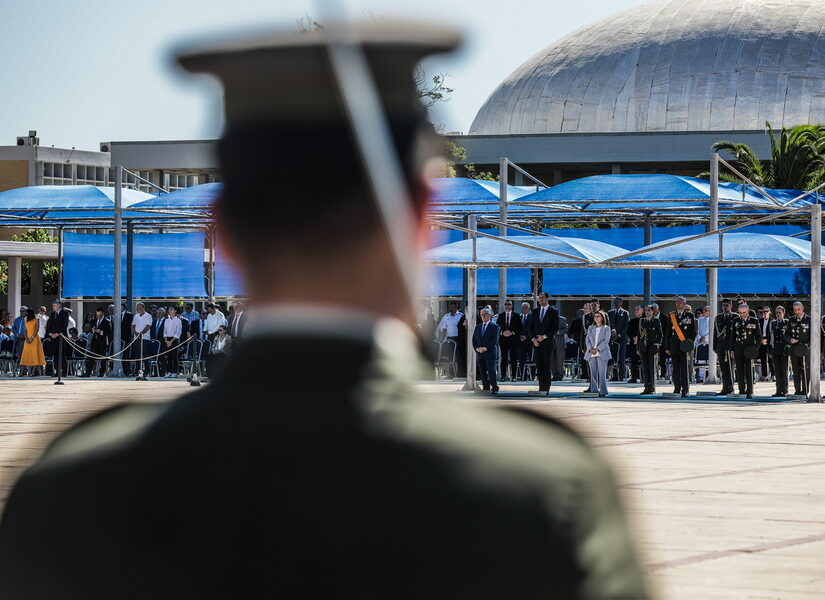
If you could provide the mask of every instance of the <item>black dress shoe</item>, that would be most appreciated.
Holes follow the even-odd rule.
[[[684,398],[688,397],[688,393],[686,392],[682,392],[681,397]]]
[[[748,399],[752,399],[753,397],[753,395],[751,394],[747,394],[746,397]]]
[[[493,389],[492,387],[491,393],[494,395],[498,393],[499,392],[499,388],[498,387],[494,387]]]
[[[784,395],[782,394],[777,392],[777,393],[772,394],[771,397],[780,397]]]
[[[629,379],[627,383],[631,384],[635,384],[640,383],[635,379]]]

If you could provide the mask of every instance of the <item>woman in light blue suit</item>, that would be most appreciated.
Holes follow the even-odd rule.
[[[605,324],[607,320],[603,311],[596,311],[594,315],[594,323],[587,329],[585,355],[588,361],[590,373],[590,392],[598,393],[600,397],[608,396],[607,377],[607,370],[608,362],[612,357],[609,347],[611,331]]]

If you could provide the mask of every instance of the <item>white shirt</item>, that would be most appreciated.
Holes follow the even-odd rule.
[[[150,328],[142,335],[142,339],[146,340],[151,339],[150,335],[152,322],[153,320],[149,312],[144,312],[142,316],[140,313],[135,313],[133,317],[132,324],[135,332],[140,333],[147,325]]]
[[[46,334],[46,324],[48,320],[48,316],[44,314],[39,313],[35,315],[39,322],[38,336],[41,338],[44,338]]]
[[[700,339],[703,338],[706,340],[709,338],[709,317],[701,317],[697,319],[697,329],[696,346],[701,345]],[[703,343],[707,345],[707,342]]]
[[[222,325],[226,325],[226,320],[222,312],[216,310],[214,314],[208,314],[206,319],[205,326],[205,330],[207,334],[217,333],[218,328]]]
[[[219,335],[216,337],[212,346],[213,351],[223,351],[227,339],[231,336],[226,335],[222,340]]]
[[[176,316],[174,317],[170,317],[165,320],[164,325],[163,337],[167,338],[171,337],[172,338],[180,339],[182,330],[182,320]]]
[[[447,337],[456,337],[459,335],[457,327],[458,323],[463,316],[462,312],[456,312],[454,315],[449,313],[445,314],[438,326],[438,331],[446,330]]]

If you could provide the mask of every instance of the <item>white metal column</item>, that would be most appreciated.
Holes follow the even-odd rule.
[[[22,257],[17,257],[12,256],[7,257],[8,273],[8,310],[13,315],[17,315],[22,302]]]
[[[710,311],[708,324],[709,336],[708,370],[705,379],[705,383],[712,384],[718,383],[717,376],[717,357],[713,349],[713,341],[715,334],[715,320],[717,315],[718,291],[718,270],[710,267],[707,271],[707,300]],[[719,155],[715,151],[711,157],[710,172],[711,176],[710,195],[710,211],[709,232],[718,229],[719,172]],[[717,258],[722,259],[721,255]]]
[[[466,366],[467,370],[465,386],[461,389],[464,391],[477,391],[476,368],[476,353],[473,347],[473,336],[476,324],[477,306],[477,268],[473,266],[467,269],[467,291],[468,295],[467,302],[467,313],[465,316],[467,327],[467,332],[466,349],[467,353]],[[470,234],[472,242],[472,259],[474,263],[477,259],[476,247],[477,237],[475,233]],[[475,215],[470,215],[468,220],[469,224],[468,228],[475,232],[477,229],[477,219]]]
[[[118,354],[121,349],[121,310],[122,292],[121,288],[122,222],[122,201],[123,167],[119,165],[115,167],[116,176],[114,195],[115,204],[113,236],[113,252],[114,256],[113,273],[114,277],[113,284],[114,288],[113,301],[115,308],[115,315],[113,319],[113,353]],[[113,367],[112,376],[120,377],[124,376],[121,359],[115,358]]]
[[[811,333],[809,343],[810,355],[809,378],[810,376],[808,402],[821,402],[820,387],[820,375],[821,371],[820,362],[821,355],[820,332],[821,306],[821,240],[822,220],[821,205],[814,203],[811,207],[811,292],[810,305]]]
[[[499,208],[500,210],[499,219],[502,224],[499,228],[499,235],[506,236],[507,232],[506,224],[507,220],[508,184],[509,160],[503,156],[500,160],[499,202]],[[499,299],[498,310],[500,312],[504,310],[504,304],[507,293],[507,268],[499,268],[499,274],[498,295]]]

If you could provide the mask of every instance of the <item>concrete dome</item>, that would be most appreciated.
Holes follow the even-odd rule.
[[[549,46],[524,63],[493,91],[474,120],[469,133],[500,135],[562,133],[758,130],[768,121],[775,127],[825,122],[825,0],[654,0],[583,28]]]

